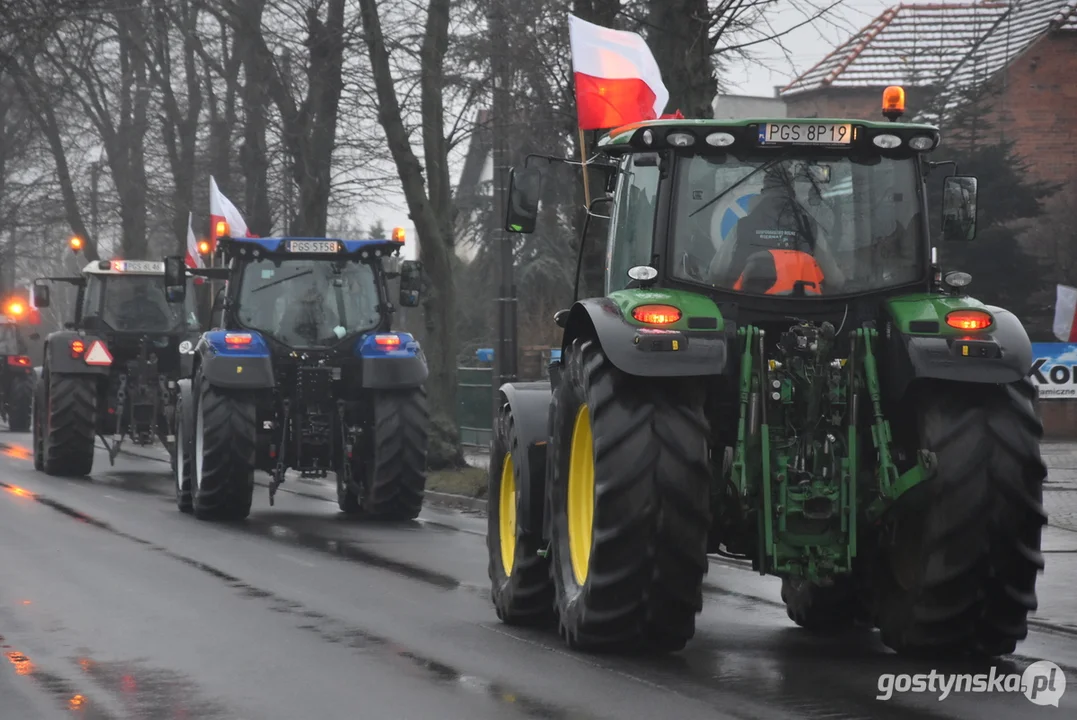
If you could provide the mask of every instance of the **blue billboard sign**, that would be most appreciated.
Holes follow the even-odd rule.
[[[1077,399],[1077,344],[1065,343],[1032,343],[1033,364],[1029,375],[1038,388],[1040,399]]]

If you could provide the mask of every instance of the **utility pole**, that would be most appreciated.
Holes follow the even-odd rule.
[[[491,0],[491,12],[488,18],[492,51],[491,66],[494,82],[493,114],[491,130],[494,190],[492,219],[493,225],[493,240],[498,251],[499,278],[497,303],[498,337],[494,359],[497,377],[492,396],[495,423],[499,407],[499,386],[517,380],[517,301],[514,274],[513,238],[504,228],[507,205],[508,168],[507,133],[512,105],[509,90],[512,74],[508,59],[508,25],[505,13],[506,0]]]

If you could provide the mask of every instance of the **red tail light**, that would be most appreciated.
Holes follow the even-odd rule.
[[[946,323],[951,327],[962,330],[982,330],[991,326],[993,322],[993,318],[989,313],[978,310],[958,310],[950,313],[946,316]]]
[[[29,356],[19,356],[8,356],[7,361],[8,365],[20,367],[31,367],[31,360]]]
[[[635,308],[632,312],[634,319],[641,323],[662,325],[676,323],[681,317],[681,312],[678,308],[667,305],[644,305]]]
[[[392,347],[399,346],[401,342],[400,338],[395,335],[376,335],[374,339],[376,344],[385,347]]]
[[[85,345],[83,341],[77,339],[70,342],[70,349],[71,357],[75,359],[79,358],[85,350]]]
[[[246,346],[252,344],[252,335],[244,333],[242,334],[237,334],[229,333],[225,335],[225,344],[231,346]]]

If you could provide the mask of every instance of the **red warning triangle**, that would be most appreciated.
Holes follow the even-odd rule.
[[[85,361],[86,365],[105,366],[111,365],[113,358],[103,343],[99,340],[95,340],[91,345],[85,356]]]

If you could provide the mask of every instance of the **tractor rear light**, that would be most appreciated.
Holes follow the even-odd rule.
[[[83,341],[78,339],[71,341],[70,346],[71,357],[76,359],[81,356],[85,349],[85,345]]]
[[[633,318],[640,323],[662,325],[675,323],[680,320],[682,315],[680,310],[675,307],[667,305],[644,305],[635,308],[632,312]]]
[[[993,318],[989,313],[978,310],[958,310],[949,313],[946,317],[946,322],[950,327],[961,330],[982,330],[988,328],[993,324]]]
[[[376,344],[385,347],[395,347],[400,345],[401,341],[399,337],[395,335],[376,335],[374,339]]]
[[[251,345],[252,341],[252,335],[245,333],[227,333],[224,338],[226,345],[234,347]]]
[[[17,356],[8,356],[7,361],[8,365],[19,367],[30,367],[31,363],[30,357],[21,355]]]

